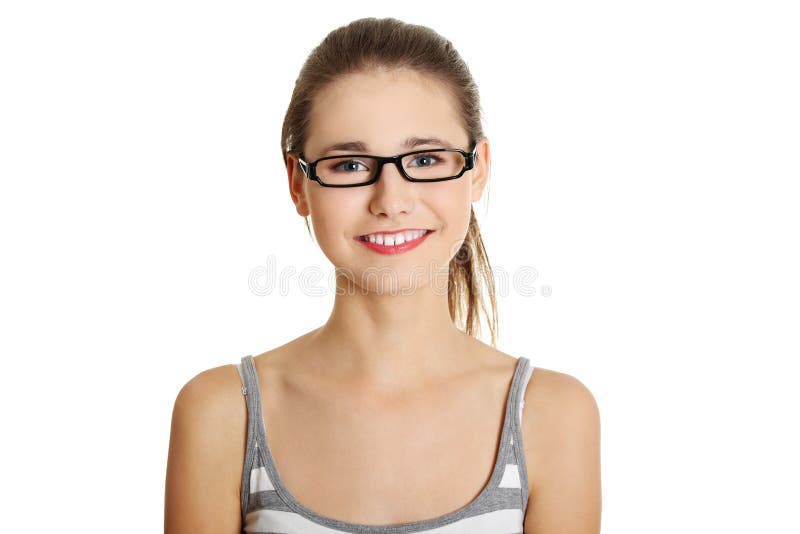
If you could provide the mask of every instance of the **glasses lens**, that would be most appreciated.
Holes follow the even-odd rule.
[[[465,158],[460,152],[432,150],[422,153],[412,154],[404,157],[401,162],[404,170],[411,178],[422,180],[435,180],[459,175],[465,166]],[[316,168],[316,174],[325,184],[334,185],[354,185],[368,182],[374,177],[378,164],[374,158],[358,156],[347,156],[336,158],[326,159],[318,162]]]
[[[327,159],[318,162],[316,168],[316,174],[324,183],[332,185],[349,185],[367,182],[373,177],[377,168],[377,161],[369,157],[352,157],[347,157]]]
[[[461,172],[465,165],[465,158],[461,153],[452,151],[440,151],[435,150],[423,153],[418,153],[407,156],[402,159],[402,164],[405,171],[410,177],[423,180],[427,179],[432,180],[452,177],[457,175]]]

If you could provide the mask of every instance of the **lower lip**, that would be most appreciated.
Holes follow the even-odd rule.
[[[379,253],[388,255],[404,253],[420,245],[433,231],[428,231],[427,233],[416,239],[399,245],[391,245],[393,246],[379,244],[368,241],[364,241],[356,237],[355,240],[372,250]]]

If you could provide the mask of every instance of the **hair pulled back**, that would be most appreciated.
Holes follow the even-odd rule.
[[[484,137],[478,88],[466,64],[450,41],[428,27],[406,23],[394,18],[370,18],[356,20],[329,33],[309,55],[299,73],[283,123],[281,138],[282,157],[285,163],[288,151],[301,155],[308,135],[309,117],[314,97],[327,86],[342,76],[381,68],[390,69],[409,69],[441,81],[449,90],[457,103],[464,127],[472,143]],[[448,304],[451,318],[459,329],[476,338],[480,336],[480,320],[479,309],[486,315],[491,337],[491,345],[496,347],[497,329],[497,309],[493,273],[487,256],[474,212],[471,207],[469,226],[463,243],[450,262],[448,278]],[[483,300],[482,283],[484,283],[491,308],[491,316]],[[305,222],[310,236],[311,230],[306,216]]]

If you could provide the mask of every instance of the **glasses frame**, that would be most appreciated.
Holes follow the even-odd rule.
[[[440,148],[417,150],[393,156],[386,157],[367,154],[345,154],[322,157],[311,163],[304,160],[302,156],[298,157],[299,165],[306,177],[325,187],[357,187],[371,185],[379,179],[383,166],[390,163],[395,165],[402,176],[410,182],[435,182],[451,180],[459,178],[467,171],[473,169],[477,157],[477,142],[469,152],[455,148]],[[418,179],[410,177],[405,171],[401,163],[403,158],[410,155],[436,152],[457,152],[462,154],[465,159],[464,167],[458,174],[450,177],[431,179]],[[316,166],[319,162],[330,159],[349,158],[365,158],[367,157],[375,159],[378,163],[374,176],[368,181],[355,184],[329,184],[322,181],[316,174]]]

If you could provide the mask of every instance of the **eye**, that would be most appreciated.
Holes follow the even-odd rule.
[[[366,166],[362,162],[355,160],[347,160],[336,164],[331,167],[334,170],[348,172],[355,172],[368,170]]]
[[[436,163],[435,162],[439,161],[438,157],[428,154],[421,154],[416,156],[415,156],[409,161],[413,162],[411,163],[418,162],[420,163],[409,165],[415,167],[429,167]]]

